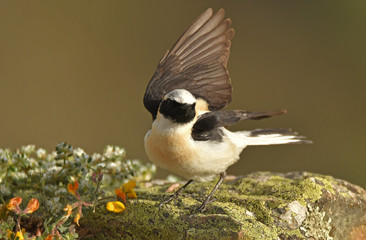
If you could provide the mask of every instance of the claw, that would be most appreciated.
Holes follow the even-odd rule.
[[[188,218],[190,219],[195,215],[199,213],[202,213],[206,208],[207,204],[215,200],[210,200],[212,196],[221,184],[225,177],[226,177],[226,173],[225,172],[221,172],[223,173],[220,173],[220,178],[219,180],[211,192],[199,208],[194,211]]]
[[[182,190],[186,188],[193,180],[189,180],[187,183],[180,188],[172,195],[171,196],[170,198],[164,201],[159,204],[159,211],[163,205],[168,203],[177,198],[178,198]]]
[[[175,194],[171,195],[172,196],[168,199],[164,201],[159,204],[159,210],[160,210],[162,206],[168,203],[177,198],[178,198],[178,197],[180,194],[181,193],[177,191]]]

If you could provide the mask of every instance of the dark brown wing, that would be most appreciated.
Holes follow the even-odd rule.
[[[226,67],[229,55],[231,40],[234,35],[234,31],[231,27],[231,19],[224,20],[225,11],[221,8],[214,16],[211,8],[200,15],[184,33],[170,50],[166,54],[159,63],[155,73],[149,83],[144,96],[144,106],[152,115],[155,120],[159,105],[165,95],[175,89],[185,89],[189,91],[196,97],[202,98],[208,102],[210,110],[217,110],[226,106],[231,100],[231,96],[232,90],[230,78]]]
[[[221,132],[220,127],[229,126],[238,122],[242,120],[257,120],[283,114],[287,112],[284,110],[275,111],[267,112],[250,112],[242,110],[229,110],[225,111],[220,111],[208,112],[203,114],[198,117],[197,121],[194,125],[192,131],[192,138],[199,141],[212,140],[221,140]]]

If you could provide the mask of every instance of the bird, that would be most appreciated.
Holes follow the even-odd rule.
[[[177,198],[186,187],[194,181],[201,182],[213,181],[215,177],[219,176],[219,180],[213,189],[196,212],[203,212],[212,197],[226,176],[226,169],[238,161],[240,153],[248,146],[259,145],[302,143],[307,143],[311,142],[290,129],[279,129],[273,128],[249,130],[233,132],[225,128],[243,120],[256,120],[284,114],[286,110],[254,112],[242,110],[223,110],[232,100],[232,87],[227,65],[230,52],[231,41],[234,35],[230,19],[225,17],[225,9],[219,9],[216,13],[210,8],[197,17],[176,42],[171,49],[167,51],[158,64],[157,68],[147,86],[143,100],[144,106],[151,114],[153,122],[151,128],[145,135],[144,144],[147,156],[156,165],[188,180],[185,184],[166,200],[161,202],[160,207]]]

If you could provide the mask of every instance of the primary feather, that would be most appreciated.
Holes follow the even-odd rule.
[[[193,23],[183,34],[174,45],[171,50],[166,53],[159,63],[155,72],[147,87],[144,97],[144,105],[155,120],[159,106],[165,95],[175,89],[183,89],[187,90],[196,97],[204,99],[208,104],[209,110],[217,110],[226,106],[231,100],[232,89],[229,74],[226,68],[230,50],[231,40],[234,35],[234,31],[231,27],[231,19],[224,20],[225,11],[221,9],[214,14],[211,8],[200,15]]]

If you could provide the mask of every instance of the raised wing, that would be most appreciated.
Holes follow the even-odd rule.
[[[242,120],[257,120],[283,114],[286,113],[286,110],[273,111],[269,112],[250,112],[242,110],[229,110],[225,111],[221,111],[209,112],[203,114],[198,117],[197,121],[194,125],[192,131],[192,138],[198,141],[213,140],[217,140],[221,139],[221,132],[220,127],[229,126],[238,122]]]
[[[208,104],[210,110],[217,110],[226,106],[231,100],[232,89],[229,74],[226,67],[229,56],[229,51],[232,37],[234,36],[234,31],[231,27],[231,19],[224,19],[225,12],[222,8],[214,14],[211,8],[200,15],[178,40],[174,45],[171,50],[167,52],[158,65],[156,71],[153,76],[148,85],[144,97],[144,105],[155,120],[159,105],[165,95],[175,89],[185,89],[191,92],[195,97],[204,99]]]

